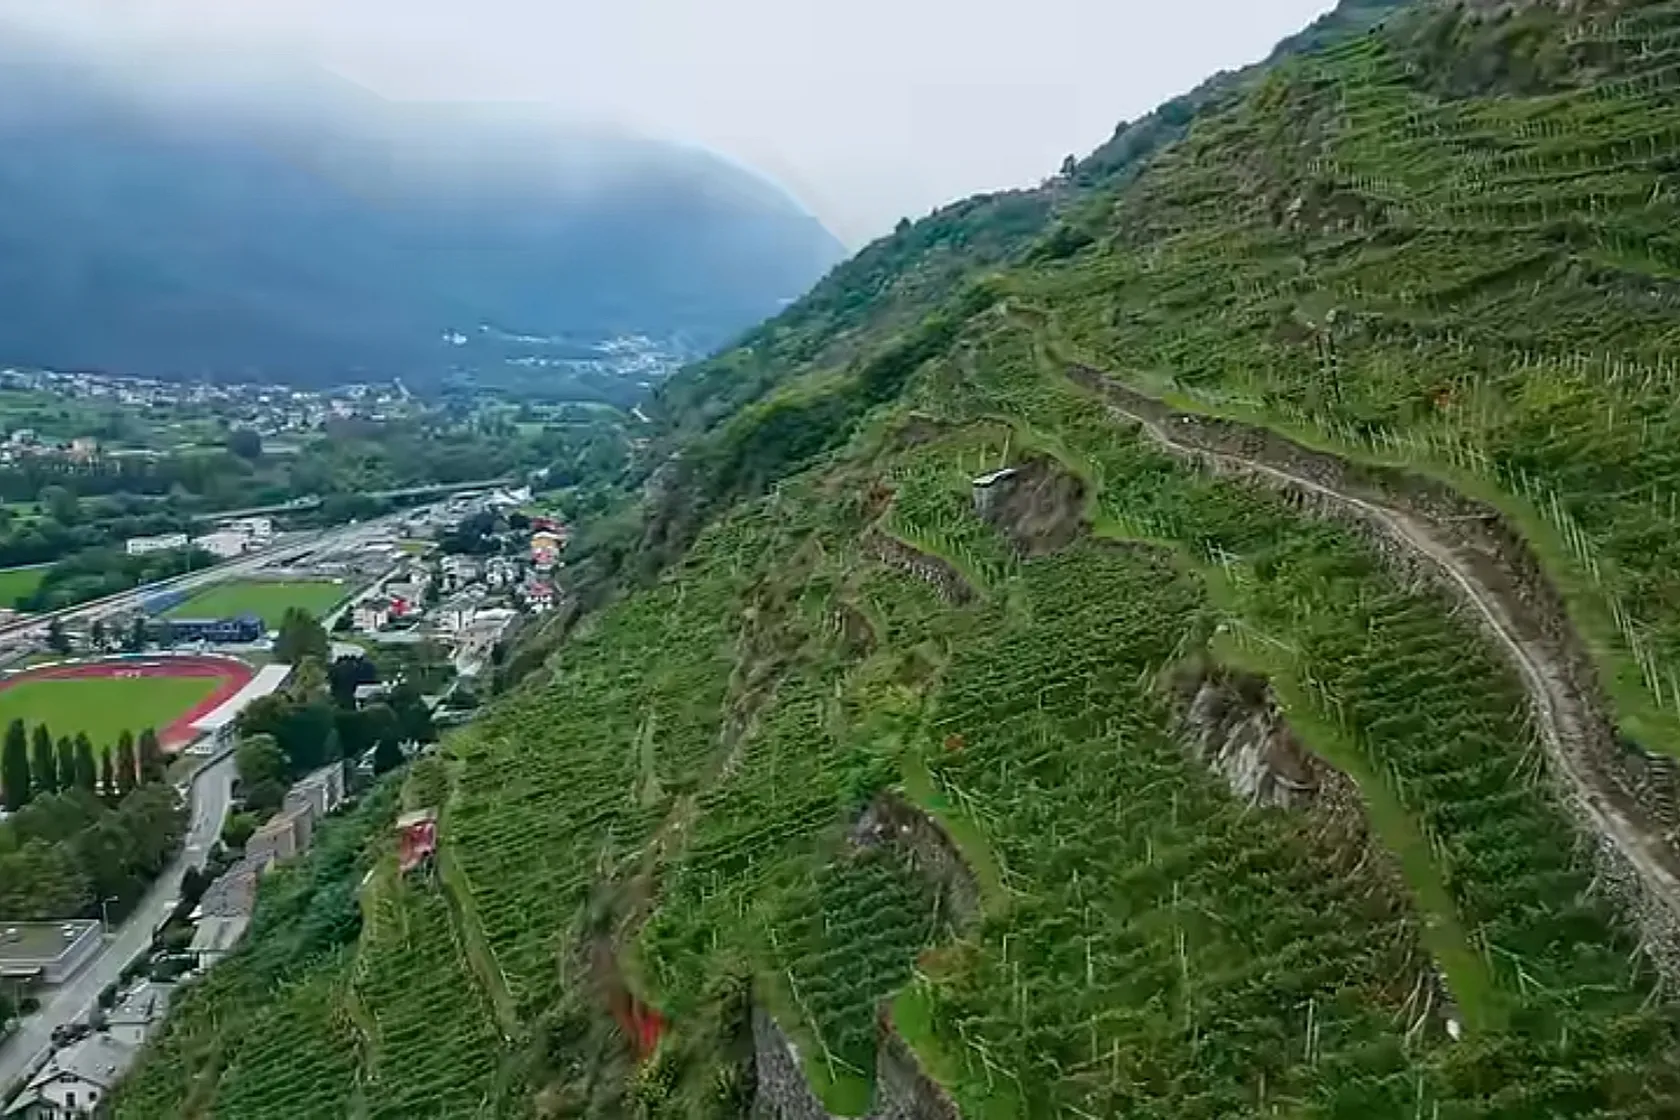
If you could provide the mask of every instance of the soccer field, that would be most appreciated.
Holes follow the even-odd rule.
[[[138,733],[149,726],[160,733],[214,694],[224,683],[215,677],[103,677],[79,679],[25,679],[0,690],[0,730],[19,717],[31,728],[44,722],[54,738],[86,733],[100,752],[113,746],[121,730]]]
[[[319,580],[282,582],[254,581],[236,581],[214,585],[182,602],[167,612],[167,617],[184,618],[229,618],[252,614],[260,616],[268,628],[276,629],[288,608],[300,607],[319,617],[345,597],[349,589],[346,584]]]

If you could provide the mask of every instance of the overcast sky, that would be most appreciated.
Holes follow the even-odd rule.
[[[1135,117],[1215,71],[1250,62],[1331,5],[1328,0],[504,0],[0,0],[0,20],[21,20],[87,47],[147,56],[232,61],[255,49],[306,59],[393,98],[540,102],[569,117],[626,124],[653,135],[701,144],[774,177],[854,246],[886,230],[895,220],[977,191],[1033,183],[1052,171],[1066,153],[1085,153],[1109,136],[1118,121]]]

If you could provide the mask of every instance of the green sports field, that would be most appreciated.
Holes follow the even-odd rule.
[[[49,569],[48,564],[35,566],[0,569],[0,608],[11,608],[20,597],[33,594],[39,586]]]
[[[289,608],[300,607],[320,616],[339,602],[349,591],[347,584],[321,580],[280,582],[258,581],[235,581],[214,585],[191,597],[167,612],[167,617],[184,618],[226,618],[252,614],[259,615],[270,629],[276,628]]]
[[[143,678],[49,679],[22,681],[0,691],[0,730],[19,717],[29,726],[45,723],[55,738],[85,732],[100,751],[110,748],[124,729],[137,733],[150,726],[160,732],[208,697],[223,683],[214,677],[147,677]]]

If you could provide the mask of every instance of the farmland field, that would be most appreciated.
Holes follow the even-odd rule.
[[[18,599],[32,594],[40,584],[50,568],[45,565],[0,569],[0,608],[11,608]]]
[[[348,585],[324,580],[311,581],[235,581],[215,585],[177,605],[168,612],[168,618],[225,618],[253,614],[260,616],[270,629],[277,627],[288,608],[299,607],[318,615],[325,613],[347,595]]]
[[[137,732],[148,727],[161,731],[211,696],[221,683],[214,677],[162,677],[128,678],[106,677],[92,679],[24,680],[0,691],[0,725],[9,725],[13,719],[23,719],[27,725],[46,724],[55,737],[86,733],[100,751],[111,747],[122,730]]]

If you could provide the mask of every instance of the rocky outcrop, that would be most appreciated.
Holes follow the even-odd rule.
[[[864,539],[864,548],[867,554],[889,567],[926,582],[947,602],[957,605],[969,603],[976,599],[975,591],[954,567],[942,559],[923,552],[901,540],[873,528]]]
[[[1085,514],[1086,488],[1080,479],[1047,459],[1032,458],[1010,467],[1000,469],[974,479],[971,487],[975,513],[1008,537],[1019,554],[1028,558],[1052,553],[1066,547],[1088,530]]]
[[[1317,758],[1299,742],[1284,720],[1275,697],[1264,678],[1200,662],[1182,670],[1172,684],[1179,704],[1181,734],[1198,759],[1224,778],[1234,794],[1254,804],[1286,808],[1303,807],[1348,791],[1357,803],[1357,791],[1346,777]]]
[[[833,1120],[804,1076],[798,1049],[766,1011],[755,1006],[752,1016],[756,1089],[751,1115],[752,1120]],[[912,1051],[883,1014],[880,1018],[880,1042],[877,1050],[875,1100],[865,1120],[962,1120],[959,1112],[946,1093],[923,1072]]]
[[[961,930],[979,918],[980,894],[977,881],[955,843],[940,824],[929,815],[889,791],[877,795],[850,831],[850,841],[861,847],[890,847],[901,853],[912,868],[935,893],[939,917]]]

